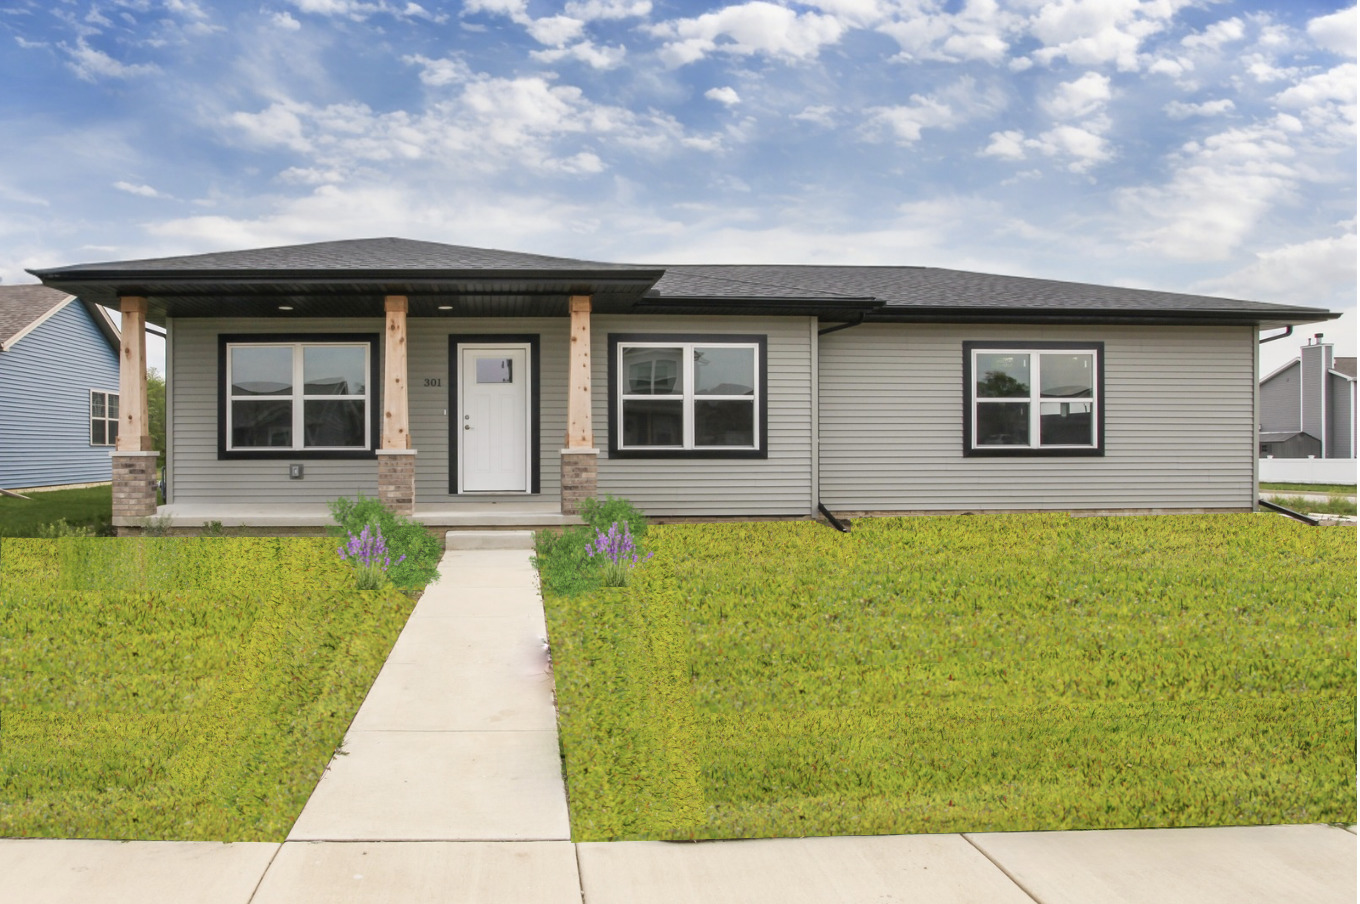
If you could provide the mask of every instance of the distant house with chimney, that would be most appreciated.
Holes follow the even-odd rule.
[[[1355,459],[1356,453],[1357,358],[1333,356],[1333,343],[1324,342],[1320,332],[1302,348],[1300,356],[1265,377],[1260,383],[1260,423],[1259,444],[1261,458]]]

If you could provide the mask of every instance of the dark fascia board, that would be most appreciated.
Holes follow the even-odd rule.
[[[1058,325],[1121,325],[1254,326],[1260,329],[1270,329],[1290,325],[1299,325],[1340,318],[1341,314],[1321,309],[1283,308],[1277,311],[1247,310],[1223,311],[1185,310],[1181,311],[1149,310],[999,308],[914,308],[907,310],[889,307],[866,313],[865,322],[964,323],[1040,323]]]

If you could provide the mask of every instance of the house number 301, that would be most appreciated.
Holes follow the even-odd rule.
[[[441,380],[438,378],[424,378],[424,386],[429,387],[437,387],[441,386]]]

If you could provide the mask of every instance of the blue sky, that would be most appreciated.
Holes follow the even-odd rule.
[[[668,3],[645,0],[466,0],[265,0],[250,4],[193,0],[6,0],[0,11],[0,282],[31,282],[24,268],[381,235],[607,260],[650,262],[804,262],[918,264],[1324,306],[1348,313],[1324,329],[1342,354],[1356,354],[1356,7],[1339,2],[1160,0],[853,0]],[[1289,340],[1262,347],[1266,372],[1298,352]]]

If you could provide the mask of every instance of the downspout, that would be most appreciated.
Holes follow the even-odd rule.
[[[1319,526],[1319,521],[1308,516],[1276,504],[1263,498],[1257,500],[1261,506],[1312,526]]]
[[[1294,327],[1293,326],[1286,326],[1283,333],[1277,335],[1264,338],[1258,340],[1258,345],[1289,337],[1292,333]]]
[[[827,520],[830,525],[839,532],[846,533],[851,532],[849,526],[835,517],[820,499],[820,438],[818,436],[816,468],[818,476],[818,490],[817,509]],[[818,330],[818,338],[842,330],[858,326],[864,323],[864,314],[860,313],[854,320]],[[818,395],[820,391],[820,379],[818,374]],[[818,353],[818,363],[816,367],[820,368],[820,356]],[[818,398],[817,403],[819,408],[820,401]]]

